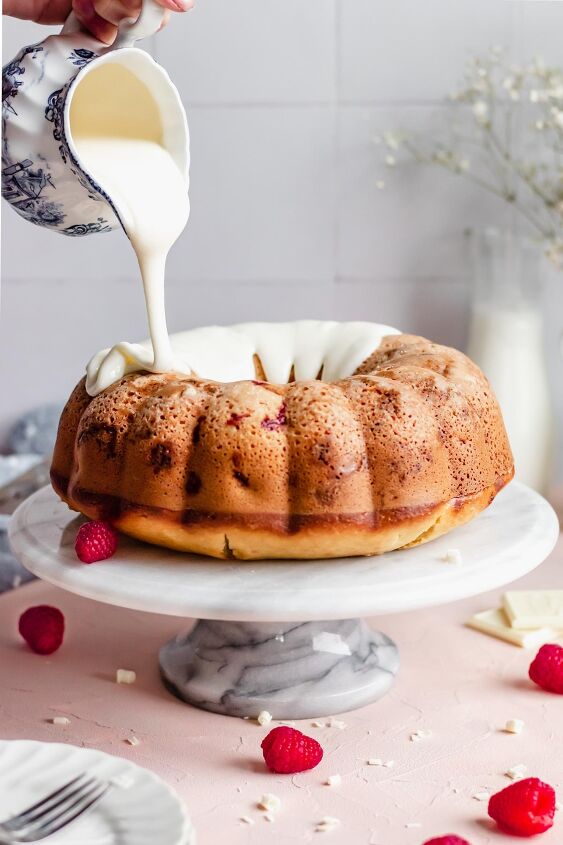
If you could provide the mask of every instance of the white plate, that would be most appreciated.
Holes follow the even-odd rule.
[[[89,566],[79,563],[73,546],[80,521],[48,486],[21,503],[10,522],[9,537],[15,556],[34,574],[64,589],[92,599],[138,610],[196,618],[249,621],[284,621],[327,620],[380,615],[446,603],[497,588],[528,573],[548,556],[559,537],[559,525],[553,509],[540,495],[519,482],[512,482],[483,513],[471,522],[427,544],[381,556],[311,561],[222,561],[189,554],[182,554],[121,537],[117,553],[109,560]],[[458,548],[464,561],[459,566],[443,562],[447,549]]]
[[[122,777],[129,784],[128,788],[116,787],[90,812],[67,828],[45,841],[53,845],[194,845],[195,839],[192,826],[182,803],[170,787],[154,774],[126,760],[95,750],[76,747],[72,745],[17,740],[19,741],[0,741],[0,821],[26,808],[82,772],[108,780]]]

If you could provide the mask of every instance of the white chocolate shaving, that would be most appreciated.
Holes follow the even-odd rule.
[[[271,793],[267,793],[262,795],[262,796],[258,802],[258,808],[271,812],[278,812],[281,807],[281,802],[280,798],[276,795]]]
[[[511,719],[506,722],[504,730],[508,733],[514,734],[518,734],[522,733],[525,724],[522,720],[518,719]]]
[[[136,675],[135,671],[131,670],[121,669],[117,669],[116,674],[116,682],[119,684],[131,684],[135,683],[136,679]]]

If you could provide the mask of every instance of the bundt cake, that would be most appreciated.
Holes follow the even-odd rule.
[[[88,391],[83,379],[74,390],[62,414],[51,470],[53,488],[70,507],[92,518],[107,518],[128,535],[154,544],[216,557],[241,559],[284,558],[305,559],[377,554],[429,541],[478,515],[513,476],[513,459],[498,405],[484,374],[462,352],[375,324],[301,321],[295,324],[257,324],[197,330],[173,337],[174,347],[192,360],[190,374],[134,372],[131,353],[104,350],[89,368]]]

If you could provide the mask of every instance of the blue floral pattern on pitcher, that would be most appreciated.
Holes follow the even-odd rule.
[[[72,12],[59,34],[48,36],[43,42],[22,49],[3,69],[2,86],[2,194],[20,216],[37,225],[74,237],[109,231],[120,226],[119,215],[110,198],[82,166],[76,152],[71,133],[67,138],[65,132],[73,86],[82,73],[89,73],[93,63],[104,62],[111,51],[111,63],[122,64],[140,75],[146,84],[153,84],[156,98],[163,92],[164,115],[172,129],[179,167],[185,174],[188,189],[189,139],[185,115],[178,93],[163,70],[146,52],[134,49],[136,41],[155,33],[162,24],[166,11],[154,0],[141,0],[141,11],[136,21],[126,20],[119,25],[115,43],[111,46],[101,43],[82,29]]]
[[[44,48],[40,45],[33,45],[22,49],[18,55],[11,62],[7,64],[3,70],[2,83],[2,101],[3,109],[10,110],[13,114],[17,114],[12,102],[18,93],[18,89],[24,84],[22,79],[17,78],[24,75],[25,71],[25,67],[21,64],[23,57],[30,56],[33,60]]]
[[[34,163],[30,159],[2,168],[2,196],[9,201],[20,215],[29,221],[47,227],[59,227],[64,222],[65,216],[62,204],[46,198],[42,195],[46,189],[55,187],[50,174],[44,167],[34,167]]]
[[[82,48],[78,48],[73,50],[71,54],[68,58],[72,63],[74,65],[81,68],[88,64],[91,60],[97,56],[96,52],[86,49]]]
[[[3,68],[2,83],[2,195],[25,220],[72,237],[110,231],[119,223],[109,200],[83,170],[72,154],[64,132],[64,111],[68,90],[77,74],[100,54],[86,46],[74,46],[69,52],[68,41],[51,35],[41,44],[25,47]],[[11,126],[19,127],[20,113],[42,99],[44,103],[42,110],[44,117],[52,126],[49,134],[53,141],[48,142],[43,131],[37,127],[37,134],[27,131],[28,148],[21,132],[11,133]],[[96,202],[91,219],[84,219],[84,212],[90,202]],[[77,184],[84,193],[82,201],[77,194]],[[91,37],[80,34],[77,38],[91,42]],[[73,203],[66,202],[70,191],[73,196]],[[99,214],[103,206],[106,213]]]

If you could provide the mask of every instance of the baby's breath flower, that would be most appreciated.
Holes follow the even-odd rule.
[[[383,133],[383,139],[385,143],[390,150],[396,150],[399,148],[402,139],[400,134],[396,132],[391,131],[387,131]]]
[[[535,57],[532,64],[530,68],[530,72],[535,75],[541,78],[545,77],[546,73],[546,67],[545,62],[542,57]]]
[[[473,113],[475,118],[478,123],[482,125],[486,124],[488,119],[489,109],[488,104],[482,100],[477,100],[473,105]]]
[[[480,185],[518,210],[542,237],[547,255],[554,265],[563,268],[563,157],[561,151],[561,134],[563,130],[563,71],[556,67],[548,67],[540,57],[525,67],[509,64],[500,46],[493,46],[485,57],[469,59],[461,86],[448,99],[456,103],[468,104],[469,109],[451,109],[455,119],[441,135],[423,135],[393,130],[384,132],[377,140],[385,146],[382,157],[389,168],[405,160],[432,164]],[[518,116],[519,102],[523,100],[535,107],[532,116],[523,128],[527,134],[518,146],[523,152],[517,156],[510,140],[510,126]],[[377,189],[384,188],[383,178],[375,182]]]

